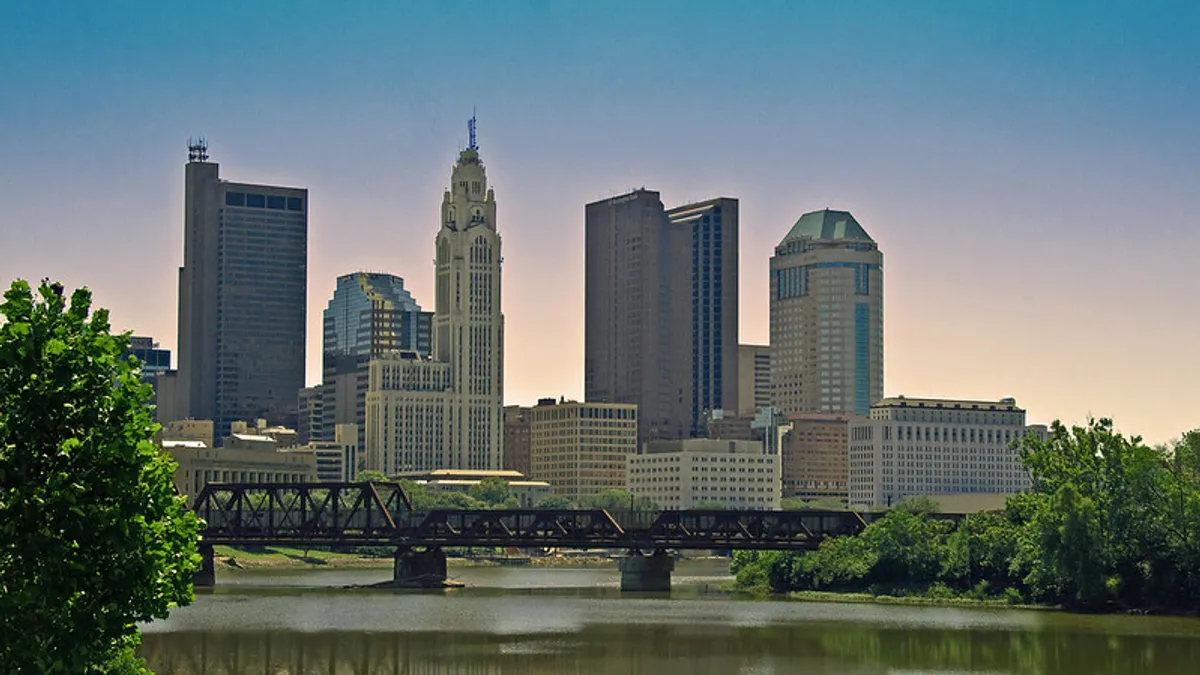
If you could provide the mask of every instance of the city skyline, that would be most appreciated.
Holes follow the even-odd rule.
[[[532,404],[540,396],[583,398],[583,204],[645,184],[674,205],[727,194],[741,201],[740,342],[767,343],[769,252],[801,214],[825,207],[852,212],[888,254],[885,395],[1020,400],[1034,422],[1112,415],[1120,428],[1158,442],[1200,425],[1200,396],[1190,382],[1200,362],[1187,337],[1200,323],[1188,310],[1200,287],[1186,252],[1195,248],[1199,140],[1189,124],[1200,110],[1200,95],[1181,86],[1200,59],[1187,31],[1199,11],[1191,5],[1055,5],[978,3],[955,14],[934,7],[871,2],[855,8],[765,4],[755,11],[635,5],[644,20],[628,26],[620,10],[533,3],[445,12],[410,7],[403,16],[264,4],[236,11],[215,4],[202,50],[192,18],[149,4],[135,16],[84,6],[70,12],[34,5],[0,7],[0,63],[7,63],[0,115],[0,204],[0,279],[50,277],[91,288],[117,328],[153,336],[176,354],[176,270],[182,259],[184,139],[203,133],[229,181],[305,186],[310,192],[307,384],[320,382],[320,315],[339,275],[368,268],[402,276],[423,307],[434,299],[430,256],[447,158],[466,143],[462,120],[479,105],[480,144],[494,169],[505,231],[506,403]],[[435,50],[466,18],[530,31],[482,31],[470,38],[494,58],[482,64],[467,50]],[[727,48],[681,57],[683,44],[724,39]],[[449,76],[476,67],[467,87]],[[273,12],[278,35],[258,32]]]

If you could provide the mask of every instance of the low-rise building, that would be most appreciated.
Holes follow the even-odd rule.
[[[295,452],[279,452],[273,449],[242,449],[226,447],[216,448],[208,447],[197,441],[163,441],[163,447],[178,464],[174,477],[175,484],[180,493],[186,496],[188,504],[193,503],[194,499],[208,483],[218,482],[267,483],[296,482],[313,482],[317,480],[317,458],[311,453]]]
[[[548,482],[552,486],[554,494],[575,501],[613,489],[624,489],[626,482],[627,458],[637,453],[638,410],[636,405],[569,401],[556,402],[552,399],[542,399],[531,411],[530,452],[531,474],[534,479]]]
[[[163,423],[157,437],[160,442],[173,441],[181,442],[186,441],[193,441],[202,443],[207,447],[214,447],[214,423],[210,420],[182,419],[184,420],[174,420]]]
[[[334,441],[313,441],[307,444],[284,449],[282,451],[300,453],[312,453],[316,459],[318,480],[324,482],[356,482],[363,461],[358,444],[359,434],[357,424],[335,424],[334,429]]]
[[[809,500],[837,500],[843,502],[848,501],[848,446],[849,416],[833,414],[796,414],[787,416],[792,428],[784,434],[781,451],[783,497]]]
[[[509,470],[467,470],[442,469],[425,472],[411,472],[398,474],[393,478],[410,480],[432,491],[446,492],[451,491],[466,493],[474,486],[488,478],[501,478],[506,482],[512,495],[522,508],[532,508],[540,501],[552,495],[551,485],[544,481],[529,480],[520,472]]]
[[[780,455],[765,453],[760,441],[703,439],[646,442],[641,453],[628,457],[628,490],[635,495],[647,497],[666,510],[682,510],[706,506],[733,509],[775,510],[780,508]]]
[[[1027,426],[1024,412],[1011,397],[995,401],[980,401],[908,398],[901,396],[883,399],[870,408],[869,418],[852,420],[849,424],[848,482],[850,505],[873,508],[891,506],[908,496],[986,493],[1013,494],[1030,488],[1030,478],[1022,466],[1014,443],[1029,433],[1044,435],[1047,428],[1041,425]]]

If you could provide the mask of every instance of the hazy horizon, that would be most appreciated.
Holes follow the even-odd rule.
[[[49,277],[94,290],[96,304],[110,308],[114,328],[151,336],[175,351],[178,268],[182,262],[183,170],[188,136],[204,136],[225,180],[304,186],[310,193],[307,382],[320,380],[321,315],[339,275],[365,269],[399,275],[424,309],[433,308],[433,248],[442,196],[474,107],[478,115],[480,153],[498,202],[498,230],[503,238],[506,402],[528,404],[543,396],[583,398],[583,205],[642,186],[660,192],[667,207],[723,195],[740,199],[740,342],[768,342],[768,260],[774,246],[802,213],[826,207],[850,211],[879,244],[884,256],[885,395],[1018,400],[1032,423],[1113,416],[1119,429],[1160,442],[1200,425],[1199,357],[1186,336],[1200,327],[1194,303],[1200,283],[1192,272],[1200,201],[1200,89],[1188,86],[1200,65],[1200,6],[1192,3],[982,1],[969,4],[764,2],[748,6],[698,2],[585,4],[531,1],[402,7],[308,2],[206,3],[203,13],[155,2],[0,4],[0,283]]]

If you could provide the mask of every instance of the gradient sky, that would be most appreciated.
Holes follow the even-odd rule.
[[[768,263],[773,247],[802,212],[827,207],[849,209],[880,244],[885,256],[885,392],[890,395],[978,398],[1016,397],[1034,423],[1111,415],[1121,429],[1158,442],[1200,425],[1199,275],[1200,151],[1200,2],[986,1],[677,3],[503,2],[0,2],[0,279],[51,277],[91,288],[118,328],[152,336],[174,349],[186,138],[204,134],[225,179],[304,186],[310,190],[308,381],[319,381],[320,316],[339,274],[365,269],[399,274],[427,310],[433,303],[433,243],[450,167],[466,140],[466,120],[477,105],[481,152],[498,199],[505,262],[506,400],[526,404],[541,396],[582,396],[584,203],[641,186],[661,191],[667,207],[723,194],[741,199],[741,342],[768,341]]]

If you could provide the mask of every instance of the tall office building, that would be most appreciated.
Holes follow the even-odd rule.
[[[772,388],[773,403],[785,415],[800,413],[844,413],[865,416],[883,394],[883,257],[877,244],[849,212],[825,210],[804,214],[782,240],[770,261],[770,321]]]
[[[179,272],[179,303],[177,409],[189,418],[214,420],[217,437],[227,436],[233,421],[265,418],[272,423],[292,423],[298,391],[305,385],[307,226],[308,195],[305,189],[229,182],[219,178],[217,163],[209,162],[204,142],[189,145],[189,160],[185,168],[184,263]]]
[[[530,468],[533,479],[550,482],[555,496],[563,496],[575,501],[613,489],[625,489],[627,481],[627,458],[638,451],[638,410],[633,404],[583,403],[550,398],[541,400],[530,411]]]
[[[469,147],[461,152],[452,170],[450,188],[445,191],[435,249],[435,310],[433,316],[432,360],[414,351],[384,353],[370,362],[367,393],[366,444],[368,468],[391,472],[437,469],[500,469],[503,452],[503,316],[501,312],[501,240],[496,228],[496,201],[479,156],[472,117]]]
[[[704,437],[709,413],[718,410],[738,411],[739,407],[738,348],[738,199],[718,198],[673,209],[666,212],[672,227],[684,229],[689,235],[690,252],[683,262],[690,266],[689,287],[691,308],[688,327],[677,326],[690,334],[690,437]]]
[[[742,344],[738,346],[738,408],[737,413],[739,417],[753,418],[759,409],[771,406],[771,385],[770,346]]]
[[[431,353],[432,312],[423,312],[398,276],[380,273],[360,272],[338,277],[333,296],[323,314],[323,334],[322,433],[312,439],[332,443],[334,431],[340,424],[356,424],[360,434],[359,447],[365,446],[365,400],[368,383],[368,368],[370,360],[384,353],[406,350],[428,357]]]
[[[727,408],[737,410],[737,200],[723,198],[666,211],[657,192],[640,189],[628,194],[588,204],[585,209],[585,399],[590,402],[628,403],[638,405],[639,442],[703,435],[709,411]]]

